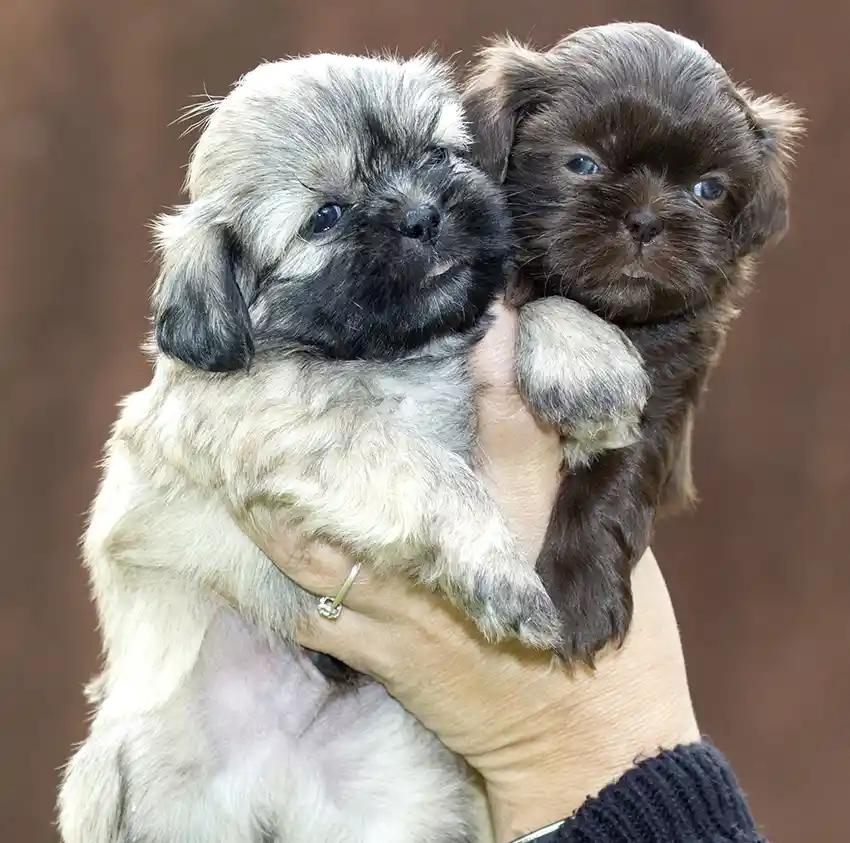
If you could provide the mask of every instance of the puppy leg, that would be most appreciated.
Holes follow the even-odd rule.
[[[436,477],[433,491],[435,507],[431,515],[432,544],[439,549],[430,573],[426,568],[425,582],[439,586],[453,602],[473,619],[488,639],[497,640],[506,637],[515,637],[532,647],[547,649],[560,646],[560,624],[556,609],[538,576],[525,558],[497,506],[470,470],[465,477],[458,472],[442,478]]]
[[[248,505],[239,520],[250,519],[250,530],[274,530],[273,518],[259,512],[276,499],[294,514],[305,532],[331,539],[379,565],[404,566],[411,575],[430,587],[441,589],[454,604],[469,614],[489,639],[516,637],[533,647],[551,648],[559,639],[558,615],[536,572],[525,558],[495,502],[462,458],[448,451],[431,448],[388,426],[362,432],[358,451],[331,449],[313,462],[321,471],[305,471],[298,479],[289,468],[265,480],[257,497],[261,505]],[[342,484],[341,478],[353,478]]]
[[[106,730],[93,730],[88,739],[78,747],[65,769],[58,799],[58,826],[63,843],[132,843],[128,835],[124,818],[126,785],[122,761],[122,745],[119,736]]]
[[[606,443],[607,447],[600,451],[598,438],[587,440],[567,455],[571,473],[562,480],[536,568],[561,613],[565,654],[592,663],[595,653],[610,642],[622,642],[628,630],[632,614],[631,570],[648,548],[656,512],[666,483],[680,484],[688,478],[690,418],[715,356],[709,353],[695,360],[690,331],[678,337],[649,330],[631,335],[646,365],[647,386],[652,386],[633,442]],[[607,393],[629,398],[633,408],[640,406],[635,370],[614,361],[600,362],[597,355],[595,365],[608,366],[616,373],[617,389],[606,388]],[[537,339],[547,339],[542,331],[537,331]],[[535,336],[529,328],[525,338]]]
[[[516,374],[518,390],[536,416],[557,428],[566,437],[565,456],[569,468],[586,463],[597,453],[633,444],[638,439],[641,415],[649,396],[650,386],[640,355],[622,331],[595,315],[579,304],[561,297],[549,297],[526,304],[520,311],[516,356]]]
[[[631,622],[633,607],[631,571],[648,547],[664,466],[658,443],[648,436],[637,444],[603,453],[590,465],[582,465],[562,479],[542,549],[537,561],[537,569],[559,610],[563,626],[563,655],[580,659],[592,665],[596,653],[609,643],[622,644]]]
[[[650,395],[650,382],[638,351],[620,330],[576,303],[557,296],[528,303],[520,310],[516,360],[518,389],[535,414],[561,431],[565,438],[565,464],[571,473],[563,478],[536,567],[559,611],[562,625],[562,654],[591,662],[595,653],[610,640],[620,640],[628,628],[632,611],[630,572],[635,559],[646,547],[651,512],[639,488],[640,476],[629,477],[629,458],[642,435],[641,416]]]

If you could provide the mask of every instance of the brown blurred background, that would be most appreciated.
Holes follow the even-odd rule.
[[[764,261],[758,285],[735,329],[697,430],[696,474],[703,501],[696,515],[663,526],[657,546],[680,615],[696,704],[703,728],[731,758],[772,843],[847,842],[846,795],[850,780],[850,568],[847,557],[850,500],[850,285],[847,278],[850,106],[850,4],[820,0],[781,5],[774,0],[570,2],[551,0],[353,0],[319,3],[245,0],[4,0],[0,12],[0,359],[4,387],[0,413],[0,515],[3,539],[0,619],[0,832],[4,843],[52,842],[56,770],[85,731],[85,709],[80,689],[98,663],[95,620],[75,545],[97,480],[95,465],[121,395],[145,384],[149,372],[137,348],[147,328],[148,294],[153,277],[146,223],[165,206],[176,202],[190,143],[171,122],[196,93],[224,94],[230,83],[261,60],[321,50],[354,52],[394,45],[406,54],[432,44],[464,61],[482,37],[507,31],[545,46],[572,28],[617,19],[649,19],[701,40],[736,77],[760,90],[785,94],[807,110],[812,124],[795,175],[792,233]]]

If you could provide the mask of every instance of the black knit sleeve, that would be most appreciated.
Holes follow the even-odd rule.
[[[557,843],[768,843],[758,832],[742,791],[725,757],[707,742],[682,746],[642,761],[595,797],[588,800],[565,822],[551,839]]]

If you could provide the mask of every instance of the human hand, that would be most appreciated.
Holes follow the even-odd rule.
[[[548,655],[526,650],[514,643],[491,644],[483,639],[472,624],[443,599],[401,577],[379,576],[364,568],[347,596],[339,619],[331,623],[317,616],[298,636],[303,646],[332,655],[383,683],[400,702],[451,749],[466,759],[484,777],[498,841],[506,841],[565,817],[633,765],[635,758],[699,738],[690,700],[678,631],[666,586],[652,554],[645,555],[633,576],[635,611],[632,629],[622,649],[601,653],[595,673],[578,666],[571,672]],[[557,435],[538,426],[513,388],[512,354],[516,323],[512,314],[502,309],[496,323],[475,353],[475,371],[482,384],[479,429],[483,459],[482,476],[533,558],[542,540],[558,481],[560,447]],[[322,596],[335,594],[351,569],[351,559],[333,549],[285,533],[264,549],[283,571],[312,593]]]

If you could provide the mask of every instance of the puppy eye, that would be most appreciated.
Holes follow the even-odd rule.
[[[339,221],[343,214],[343,208],[339,205],[334,203],[330,203],[323,206],[314,214],[312,222],[312,233],[317,234],[322,233],[327,231],[334,227]]]
[[[592,175],[597,174],[600,170],[599,164],[589,157],[584,155],[574,157],[568,161],[566,165],[569,170],[579,175]]]
[[[717,178],[707,178],[696,183],[693,187],[693,193],[695,197],[701,200],[711,202],[717,201],[725,195],[726,189],[722,182]]]
[[[428,149],[427,156],[427,165],[436,165],[441,164],[447,161],[449,156],[449,153],[447,149],[443,147],[432,147]]]

